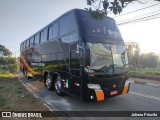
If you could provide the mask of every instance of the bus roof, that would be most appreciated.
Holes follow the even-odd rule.
[[[44,27],[34,34],[26,39],[26,40],[25,39],[22,43],[25,41],[29,39],[33,36],[34,36],[38,33],[42,31],[46,28],[50,26],[51,24],[55,23],[61,19],[63,17],[68,14],[72,14],[70,13],[80,15],[80,13],[85,13],[89,14],[87,10],[79,9],[71,9],[73,10],[68,10],[70,11],[66,12],[50,23]],[[113,21],[115,24],[115,20],[107,16],[105,18],[109,20],[109,21]],[[77,20],[80,24],[80,20],[77,19]],[[76,15],[77,18],[82,17],[82,16],[77,17]]]

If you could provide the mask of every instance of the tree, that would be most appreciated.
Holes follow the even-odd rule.
[[[129,63],[130,66],[133,67],[140,67],[139,59],[140,57],[140,48],[138,43],[136,42],[127,42],[125,43],[127,47],[127,52]]]
[[[91,13],[91,16],[97,19],[101,19],[105,16],[106,16],[109,11],[113,12],[116,16],[116,14],[120,14],[122,12],[123,8],[124,8],[129,4],[134,2],[138,2],[142,4],[146,4],[144,3],[143,3],[139,0],[85,0],[87,1],[87,5],[91,6],[89,8],[85,8]],[[160,0],[153,0],[155,1],[159,1],[160,3]]]
[[[17,70],[17,59],[12,57],[10,57],[11,53],[12,52],[8,51],[10,50],[4,47],[6,46],[0,45],[0,68],[4,70],[7,70],[13,73],[14,72]]]
[[[0,56],[3,56],[1,55],[6,56],[10,56],[11,54],[11,52],[9,51],[10,50],[4,47],[6,46],[0,45]]]
[[[145,53],[141,54],[140,58],[140,62],[143,68],[156,68],[158,65],[158,56],[156,55],[152,52],[150,53]]]
[[[18,66],[17,65],[17,58],[13,57],[0,57],[0,67],[1,69],[10,71],[12,73],[16,72]]]
[[[153,52],[149,53],[144,53],[140,54],[140,50],[139,46],[137,42],[127,42],[125,43],[127,47],[127,52],[129,63],[130,69],[141,68],[156,68],[158,65],[158,59],[159,57],[154,53]]]

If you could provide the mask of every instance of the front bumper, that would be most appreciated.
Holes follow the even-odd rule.
[[[87,89],[89,90],[88,93],[90,97],[90,99],[100,101],[105,100],[103,99],[108,98],[123,94],[127,94],[129,91],[130,85],[129,81],[126,81],[124,86],[114,87],[116,88],[112,87],[108,88],[103,88],[96,90],[98,89]],[[117,93],[112,95],[111,94],[112,91],[117,91]]]

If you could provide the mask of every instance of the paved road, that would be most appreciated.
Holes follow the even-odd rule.
[[[68,95],[68,96],[61,97],[56,95],[55,91],[48,91],[44,86],[42,82],[37,80],[28,80],[23,78],[19,80],[22,80],[23,84],[28,88],[43,101],[45,101],[50,107],[53,111],[79,111],[127,111],[160,111],[160,87],[156,86],[141,84],[135,83],[131,83],[130,90],[129,94],[117,96],[117,97],[110,98],[100,102],[84,102],[79,99]],[[128,118],[124,117],[126,118],[116,118],[119,120],[130,120],[135,119],[142,120],[151,120],[155,119],[156,120],[160,119],[160,118],[153,117],[155,118],[143,118],[139,117],[135,118]],[[80,120],[84,119],[88,120],[95,119],[95,120],[98,118],[89,117],[85,118],[75,118]],[[100,120],[104,120],[105,118],[99,118]],[[107,118],[108,119],[111,120],[114,118]],[[72,119],[74,119],[73,116]]]

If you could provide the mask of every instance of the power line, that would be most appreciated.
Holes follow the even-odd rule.
[[[157,15],[160,15],[160,12],[158,12],[158,13],[150,15],[144,17],[140,17],[135,19],[130,20],[118,23],[117,24],[117,25],[121,25],[133,23],[144,21],[155,19],[160,17],[160,16]]]
[[[114,18],[118,17],[129,14],[143,10],[149,8],[159,5],[160,5],[160,3],[159,3],[146,7],[136,10],[123,14],[122,14],[118,16],[112,17]]]
[[[146,14],[143,14],[136,16],[135,15],[133,19],[133,17],[130,19],[129,19],[118,21],[118,23],[122,23],[127,21],[131,21],[137,19],[151,15],[153,15],[153,13],[157,13],[158,12],[159,14],[160,10],[159,8],[159,10],[151,12]]]
[[[141,22],[144,21],[142,22],[155,19],[160,18],[160,16],[156,16],[151,18],[149,16],[147,19],[143,19],[136,21],[132,21],[116,24],[119,25],[123,25],[135,23]]]
[[[156,16],[158,17],[149,18],[144,20],[132,22],[133,21],[130,22],[118,24],[116,25],[123,25],[135,23],[142,22],[142,21],[145,22],[146,21],[155,19],[160,18],[160,16]]]

